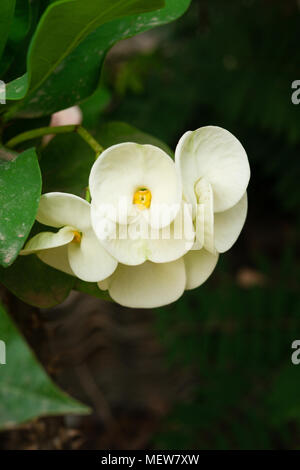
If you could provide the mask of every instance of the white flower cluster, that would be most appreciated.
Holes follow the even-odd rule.
[[[26,255],[34,253],[43,261],[49,265],[88,282],[97,282],[100,289],[108,290],[111,297],[121,305],[136,308],[153,308],[173,302],[181,296],[185,289],[192,289],[199,286],[210,276],[216,265],[219,254],[228,250],[238,238],[245,221],[247,210],[247,196],[246,191],[250,176],[249,164],[245,150],[239,141],[228,131],[219,127],[207,126],[184,134],[176,147],[175,161],[158,147],[133,143],[122,143],[106,149],[95,162],[91,170],[89,181],[91,203],[71,194],[61,193],[48,193],[41,197],[37,219],[42,224],[60,229],[56,232],[42,232],[29,240],[21,254]]]

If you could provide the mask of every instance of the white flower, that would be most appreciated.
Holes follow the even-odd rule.
[[[251,175],[246,152],[238,140],[229,132],[219,127],[209,126],[184,134],[177,145],[174,162],[164,151],[151,145],[141,145],[133,143],[122,143],[106,149],[98,158],[92,168],[89,180],[89,186],[92,199],[91,205],[76,196],[60,193],[51,193],[42,196],[37,218],[40,223],[61,229],[56,233],[44,232],[34,237],[27,244],[21,254],[36,253],[43,261],[56,268],[77,276],[85,281],[98,282],[100,289],[108,290],[112,299],[124,306],[135,308],[154,308],[176,301],[186,289],[192,289],[204,283],[215,268],[219,254],[229,249],[237,239],[245,221],[247,210],[247,198],[246,189]]]
[[[139,265],[147,261],[151,261],[155,263],[168,263],[178,259],[190,249],[194,240],[194,232],[191,215],[182,203],[182,193],[180,179],[172,159],[161,149],[152,145],[141,145],[134,143],[121,143],[105,150],[98,158],[92,168],[89,180],[89,186],[92,199],[91,206],[91,215],[92,225],[96,234],[110,254],[120,262],[126,265]],[[184,219],[184,233],[178,236],[178,228],[181,224]]]
[[[84,281],[97,282],[106,278],[112,274],[116,268],[117,262],[112,256],[107,253],[95,235],[90,223],[90,204],[86,201],[72,194],[55,192],[45,194],[41,196],[38,212],[36,217],[39,222],[50,227],[60,228],[57,233],[49,232],[42,232],[32,238],[21,252],[22,256],[34,253],[44,262],[57,269],[76,276]]]
[[[237,239],[245,222],[247,211],[247,197],[246,190],[250,176],[250,169],[246,153],[240,142],[228,131],[219,127],[207,126],[185,133],[180,140],[175,151],[175,162],[181,176],[184,200],[192,205],[193,217],[196,233],[196,242],[193,248],[184,258],[186,269],[187,284],[185,288],[189,289],[199,286],[212,272],[218,260],[218,253],[222,253],[230,249]]]

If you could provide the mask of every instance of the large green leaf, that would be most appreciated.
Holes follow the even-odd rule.
[[[0,282],[15,295],[23,301],[31,305],[42,308],[50,308],[62,302],[69,294],[75,282],[75,278],[53,268],[39,260],[35,254],[26,256],[20,256],[12,266],[8,268],[0,268]]]
[[[1,1],[0,10],[0,59],[8,37],[10,27],[14,12],[15,6],[15,0],[3,0]]]
[[[148,30],[154,27],[165,24],[174,20],[183,14],[190,4],[190,0],[166,0],[166,5],[158,11],[127,16],[102,25],[86,37],[82,43],[70,54],[66,57],[47,79],[37,89],[32,92],[21,102],[14,106],[10,113],[15,113],[20,116],[29,117],[38,116],[52,113],[60,109],[66,108],[85,99],[93,93],[98,87],[102,64],[108,50],[118,41]],[[25,95],[27,84],[27,76],[18,78],[18,82],[11,82],[7,87],[7,99],[21,99]]]
[[[36,154],[34,149],[30,148],[14,158],[13,160],[0,160],[0,265],[5,266],[11,265],[17,256],[27,237],[34,222],[37,210],[41,192],[41,176]],[[0,157],[4,155],[6,151],[2,151]],[[11,157],[11,153],[5,155]]]
[[[89,409],[64,393],[57,387],[47,375],[39,363],[1,304],[0,305],[0,339],[4,342],[6,350],[6,364],[0,365],[0,429],[7,429],[34,418],[41,416],[65,414],[69,413],[84,414],[88,413]]]
[[[69,192],[84,198],[88,182],[90,169],[94,161],[94,153],[88,145],[76,134],[65,134],[63,135],[58,135],[52,139],[48,145],[42,151],[42,157],[40,163],[43,176],[43,193],[55,191]]]
[[[143,0],[84,0],[64,0],[66,1],[57,2],[50,6],[43,17],[38,27],[29,51],[29,68],[30,84],[31,90],[35,89],[56,69],[60,62],[76,48],[85,37],[99,26],[122,16],[134,14],[142,12],[155,10],[163,5],[162,0],[151,0],[147,2]]]
[[[142,0],[84,0],[63,0],[51,4],[47,9],[41,20],[33,37],[28,54],[27,66],[28,80],[27,84],[28,88],[20,90],[17,98],[23,98],[28,90],[31,93],[39,88],[42,83],[51,75],[56,72],[62,61],[93,31],[101,25],[121,17],[156,10],[164,5],[163,0],[150,0],[146,2]],[[8,99],[13,99],[9,94]]]

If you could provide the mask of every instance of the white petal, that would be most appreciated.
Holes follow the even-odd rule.
[[[172,225],[159,230],[151,228],[142,217],[134,223],[128,226],[120,224],[115,225],[115,231],[111,230],[111,235],[108,235],[102,242],[107,251],[121,263],[128,265],[138,265],[148,261],[152,261],[156,263],[166,263],[178,259],[190,250],[194,242],[195,235],[191,215],[186,204],[178,214]]]
[[[147,247],[144,235],[144,230],[148,231],[148,225],[143,218],[139,219],[142,225],[140,226],[138,221],[129,225],[123,224],[118,224],[106,218],[104,219],[93,218],[93,207],[92,209],[92,214],[93,228],[98,238],[106,250],[119,262],[130,265],[137,265],[142,263],[145,261],[147,254]],[[142,230],[140,235],[140,229]]]
[[[36,254],[43,262],[54,268],[74,276],[74,273],[71,268],[69,263],[68,256],[68,247],[69,246],[65,245],[60,247],[44,250]]]
[[[203,247],[208,251],[215,254],[214,235],[214,222],[213,199],[213,194],[211,185],[203,178],[198,181],[195,187],[195,192],[198,200],[197,213],[199,220],[196,216],[196,227],[202,223],[204,223],[203,230],[202,234],[201,227],[197,228],[196,232],[200,232],[201,234],[199,241],[200,244],[203,238]]]
[[[185,285],[185,272],[183,260],[182,258],[173,262],[160,264],[148,262],[138,266],[126,266],[119,264],[115,272],[108,281],[110,296],[118,303],[124,306],[134,308],[153,308],[165,305],[175,301],[182,295]]]
[[[183,258],[186,270],[186,288],[187,290],[196,288],[205,282],[212,273],[217,263],[218,259],[218,254],[212,254],[204,249],[200,250],[192,250],[187,253]]]
[[[238,203],[230,209],[226,211],[217,213],[215,215],[215,246],[218,252],[222,253],[230,249],[237,239],[241,231],[246,219],[247,211],[247,194],[246,192]]]
[[[96,206],[98,212],[104,211],[105,215],[111,219],[120,223],[127,223],[129,214],[134,206],[133,201],[134,192],[140,188],[146,188],[150,190],[152,196],[150,208],[143,211],[149,215],[153,212],[150,223],[157,227],[167,226],[167,222],[156,220],[155,216],[159,211],[160,206],[164,205],[161,210],[165,213],[166,207],[171,209],[177,204],[177,213],[180,207],[181,197],[181,184],[173,160],[161,149],[152,145],[142,145],[134,143],[122,143],[108,148],[98,158],[91,169],[89,184],[92,200],[92,206]],[[176,211],[172,219],[176,216]]]
[[[153,235],[157,235],[158,239],[150,238],[148,242],[148,254],[147,259],[156,263],[163,263],[175,260],[181,257],[189,251],[193,245],[195,237],[194,229],[191,215],[188,209],[187,205],[183,205],[171,226],[158,230],[153,230]]]
[[[90,204],[83,199],[73,194],[56,192],[53,192],[42,195],[39,206],[36,219],[42,224],[54,227],[60,227],[68,225],[76,228],[81,231],[87,229],[90,224]]]
[[[106,278],[112,274],[116,268],[117,262],[104,248],[94,233],[92,229],[90,229],[82,233],[81,243],[74,241],[68,245],[68,253],[70,266],[78,278],[88,282],[97,282]]]
[[[74,227],[64,227],[56,233],[48,232],[42,232],[36,235],[30,240],[26,244],[24,248],[20,253],[22,255],[26,255],[43,250],[57,247],[68,244],[74,237]]]
[[[214,195],[214,212],[224,211],[230,208],[238,202],[246,190],[250,176],[250,170],[247,155],[241,143],[228,131],[219,127],[213,126],[207,126],[198,129],[193,132],[190,131],[184,134],[177,145],[175,155],[175,161],[181,174],[183,186],[183,193],[186,200],[194,205],[197,201],[194,192],[194,185],[200,178],[204,178],[211,184]]]
[[[126,238],[122,239],[118,238],[106,239],[102,240],[103,245],[110,255],[114,257],[119,262],[128,265],[133,265],[131,266],[142,264],[147,258],[147,246],[148,240],[142,239],[136,239]],[[116,229],[117,231],[123,228],[127,229],[127,225],[121,225],[117,224]],[[135,228],[135,225],[132,225],[131,228]]]
[[[205,218],[205,214],[204,205],[202,204],[196,206],[196,215],[195,219],[196,231],[196,235],[195,246],[192,248],[199,250],[203,248],[204,244],[204,239],[205,235],[204,232]]]

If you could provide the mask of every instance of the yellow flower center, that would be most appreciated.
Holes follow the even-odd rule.
[[[146,188],[140,188],[134,193],[133,200],[133,204],[136,204],[140,210],[148,209],[150,207],[152,196],[151,191]]]
[[[75,231],[74,232],[73,231],[74,237],[72,241],[76,243],[80,243],[81,241],[82,235],[79,231]]]

